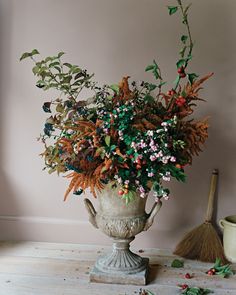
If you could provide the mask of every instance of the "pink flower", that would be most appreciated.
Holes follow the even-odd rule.
[[[157,158],[153,155],[151,155],[150,158],[151,161],[155,161],[156,159]]]
[[[153,177],[154,175],[154,173],[153,172],[149,172],[148,175],[148,177]]]
[[[145,198],[145,193],[141,193],[140,196],[141,198]]]

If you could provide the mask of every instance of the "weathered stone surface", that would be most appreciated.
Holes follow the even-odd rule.
[[[122,272],[118,273],[110,272],[103,272],[99,270],[95,265],[93,269],[90,273],[90,282],[103,283],[119,284],[136,285],[145,285],[147,284],[148,266],[149,259],[147,258],[143,258],[143,262],[145,266],[145,270],[135,273],[131,274],[127,274],[126,272],[122,273]]]

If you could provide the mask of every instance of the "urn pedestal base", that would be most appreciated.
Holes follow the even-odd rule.
[[[136,254],[130,251],[129,244],[134,238],[129,238],[127,239],[114,239],[113,246],[113,251],[106,255],[99,257],[93,269],[90,273],[90,281],[93,282],[108,283],[123,284],[146,285],[147,281],[148,267],[149,258],[143,258]]]
[[[147,258],[143,258],[143,262],[145,266],[144,270],[137,273],[132,274],[118,273],[117,274],[113,273],[107,273],[100,271],[95,265],[94,267],[90,273],[90,282],[103,283],[117,284],[132,285],[145,285],[147,284],[148,266],[149,259]]]

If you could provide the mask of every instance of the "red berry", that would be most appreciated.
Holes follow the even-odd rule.
[[[214,272],[211,270],[210,270],[206,273],[209,275],[214,275]]]
[[[186,273],[185,276],[186,279],[191,279],[193,277],[188,273]]]
[[[174,89],[170,90],[167,92],[167,95],[172,96],[176,93]]]
[[[188,285],[187,284],[183,284],[181,287],[183,290],[188,288]]]
[[[136,161],[139,165],[141,163],[141,159],[139,158],[137,158]]]
[[[123,190],[119,190],[118,193],[119,195],[123,195],[124,193],[124,191]]]
[[[186,77],[186,73],[184,72],[183,72],[179,74],[181,78],[185,78]]]
[[[142,168],[141,165],[137,164],[139,165],[136,165],[136,168],[139,170]]]
[[[184,105],[186,103],[186,99],[182,96],[179,96],[176,100],[176,104],[180,107]]]
[[[179,74],[183,73],[184,71],[183,65],[182,67],[178,68],[178,70],[177,70]]]

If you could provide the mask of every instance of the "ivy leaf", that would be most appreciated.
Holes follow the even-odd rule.
[[[57,57],[59,58],[65,54],[65,52],[59,52]]]
[[[172,15],[178,11],[178,6],[168,6],[169,14],[170,15]]]
[[[164,81],[162,82],[157,86],[160,87],[166,84],[168,82]]]
[[[27,52],[26,52],[22,54],[20,58],[20,61],[31,56],[31,54]]]
[[[187,288],[183,290],[181,294],[184,295],[206,295],[211,293],[215,293],[214,292],[208,289],[201,288],[197,287],[187,287]]]
[[[180,51],[179,53],[181,56],[183,58],[185,54],[185,52],[187,48],[187,46],[184,46]]]
[[[63,63],[63,65],[69,68],[72,68],[72,64],[68,63]]]
[[[153,70],[155,66],[153,65],[148,65],[145,69],[146,72],[149,71]]]
[[[51,102],[46,102],[44,103],[42,109],[43,107],[44,112],[49,113],[51,113],[51,108],[50,110]]]
[[[159,67],[158,66],[158,65],[154,59],[153,61],[154,66],[153,71],[154,76],[156,79],[160,78],[160,76],[158,72]]]
[[[38,82],[37,80],[36,86],[39,88],[44,88],[46,85],[45,81],[41,80],[39,80]]]
[[[40,67],[36,65],[36,66],[33,67],[32,72],[35,74],[33,75],[37,75],[39,73],[40,69]]]
[[[105,138],[105,142],[107,146],[110,146],[110,142],[111,138],[108,134]]]
[[[190,73],[192,74],[187,74],[188,78],[189,81],[191,85],[193,84],[194,80],[198,77],[200,76],[195,73]]]
[[[31,56],[35,55],[40,54],[38,50],[37,49],[33,49],[31,53]]]
[[[56,62],[53,62],[49,64],[49,68],[57,66],[61,65],[60,64],[58,61],[54,61]]]
[[[188,36],[184,35],[181,36],[181,40],[185,45],[188,38]]]
[[[176,268],[182,268],[184,266],[184,262],[182,260],[176,259],[172,261],[171,266],[171,267]]]
[[[157,85],[149,83],[148,85],[149,91],[152,91],[156,89],[157,87]]]
[[[181,59],[177,61],[176,65],[178,69],[185,65],[186,59]]]

